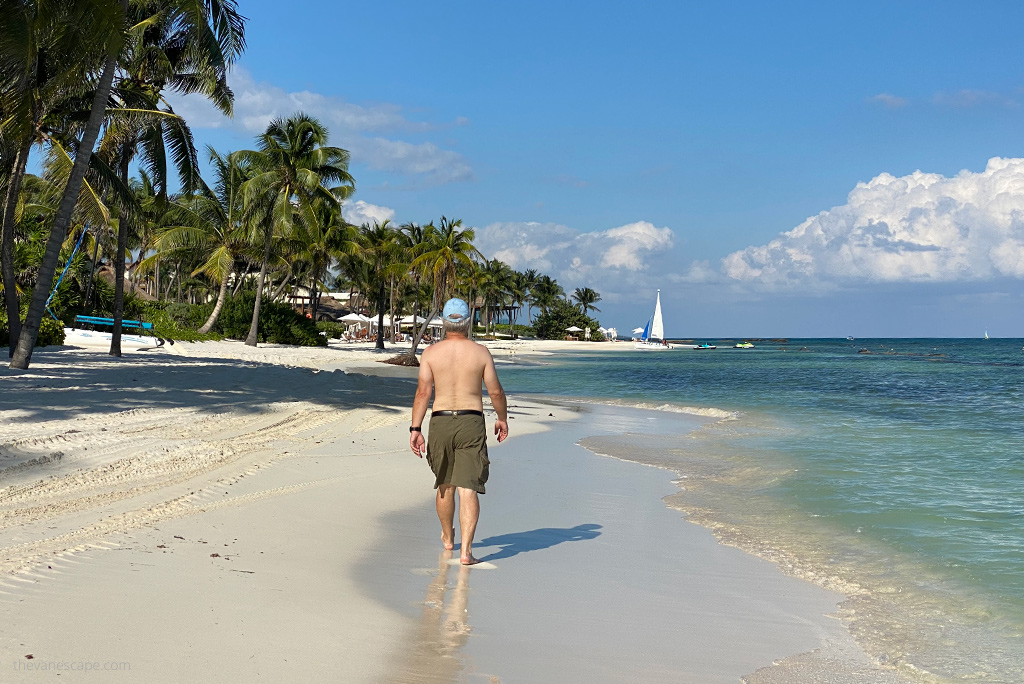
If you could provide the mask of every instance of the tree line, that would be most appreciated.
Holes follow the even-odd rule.
[[[207,147],[209,179],[202,178],[200,157],[187,122],[167,103],[168,92],[203,95],[227,116],[232,114],[233,96],[225,76],[245,48],[244,21],[234,0],[1,0],[0,5],[0,196],[3,200],[2,279],[11,368],[27,368],[47,315],[61,318],[82,311],[108,311],[114,322],[110,353],[118,356],[125,303],[137,295],[158,302],[215,303],[197,332],[212,331],[227,300],[246,287],[256,291],[246,344],[257,344],[262,302],[279,300],[297,288],[308,289],[314,321],[321,292],[344,289],[359,293],[381,323],[386,311],[425,314],[425,323],[415,331],[412,352],[446,298],[458,294],[480,309],[481,320],[490,331],[501,312],[509,312],[512,326],[524,306],[527,319],[571,298],[555,280],[534,270],[517,272],[495,259],[486,259],[473,244],[474,230],[446,217],[425,224],[377,222],[354,226],[343,219],[342,206],[355,190],[347,150],[331,145],[323,123],[302,113],[273,120],[251,148],[223,154]],[[583,314],[597,310],[598,292],[582,287],[570,295]],[[42,174],[27,172],[32,151],[41,155]],[[96,272],[103,267],[112,272],[112,289]],[[169,191],[176,175],[180,191]]]

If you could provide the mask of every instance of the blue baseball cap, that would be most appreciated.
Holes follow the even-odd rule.
[[[467,303],[461,299],[457,298],[451,298],[445,303],[442,315],[443,319],[454,323],[465,319],[469,317],[469,308]]]

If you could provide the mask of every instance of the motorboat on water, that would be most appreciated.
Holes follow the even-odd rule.
[[[739,349],[751,349],[756,348],[754,344],[750,342],[740,342],[736,344],[735,343],[734,348]]]
[[[674,348],[664,338],[664,331],[660,300],[660,288],[657,292],[656,304],[654,313],[647,323],[642,332],[639,340],[634,341],[634,349],[648,351],[664,351]]]
[[[710,350],[717,349],[717,345],[712,345],[708,343],[703,343],[692,348],[702,350]]]

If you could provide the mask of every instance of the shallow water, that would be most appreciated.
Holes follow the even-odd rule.
[[[682,438],[641,434],[595,438],[584,445],[602,453],[674,468],[684,476],[682,492],[668,500],[733,544],[779,561],[784,569],[849,594],[841,614],[869,654],[913,676],[1024,682],[1024,419],[1024,353],[1021,340],[792,340],[787,343],[758,343],[754,350],[734,350],[722,344],[714,351],[635,352],[623,345],[622,352],[556,356],[545,367],[503,367],[502,378],[509,392],[532,392],[729,417]]]

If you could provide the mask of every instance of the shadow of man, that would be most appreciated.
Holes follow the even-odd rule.
[[[541,528],[530,531],[493,536],[479,542],[475,545],[482,547],[495,546],[503,547],[497,551],[480,559],[482,561],[490,561],[509,558],[522,553],[549,548],[565,542],[570,542],[594,539],[600,535],[602,526],[597,524],[582,524],[572,528]]]

